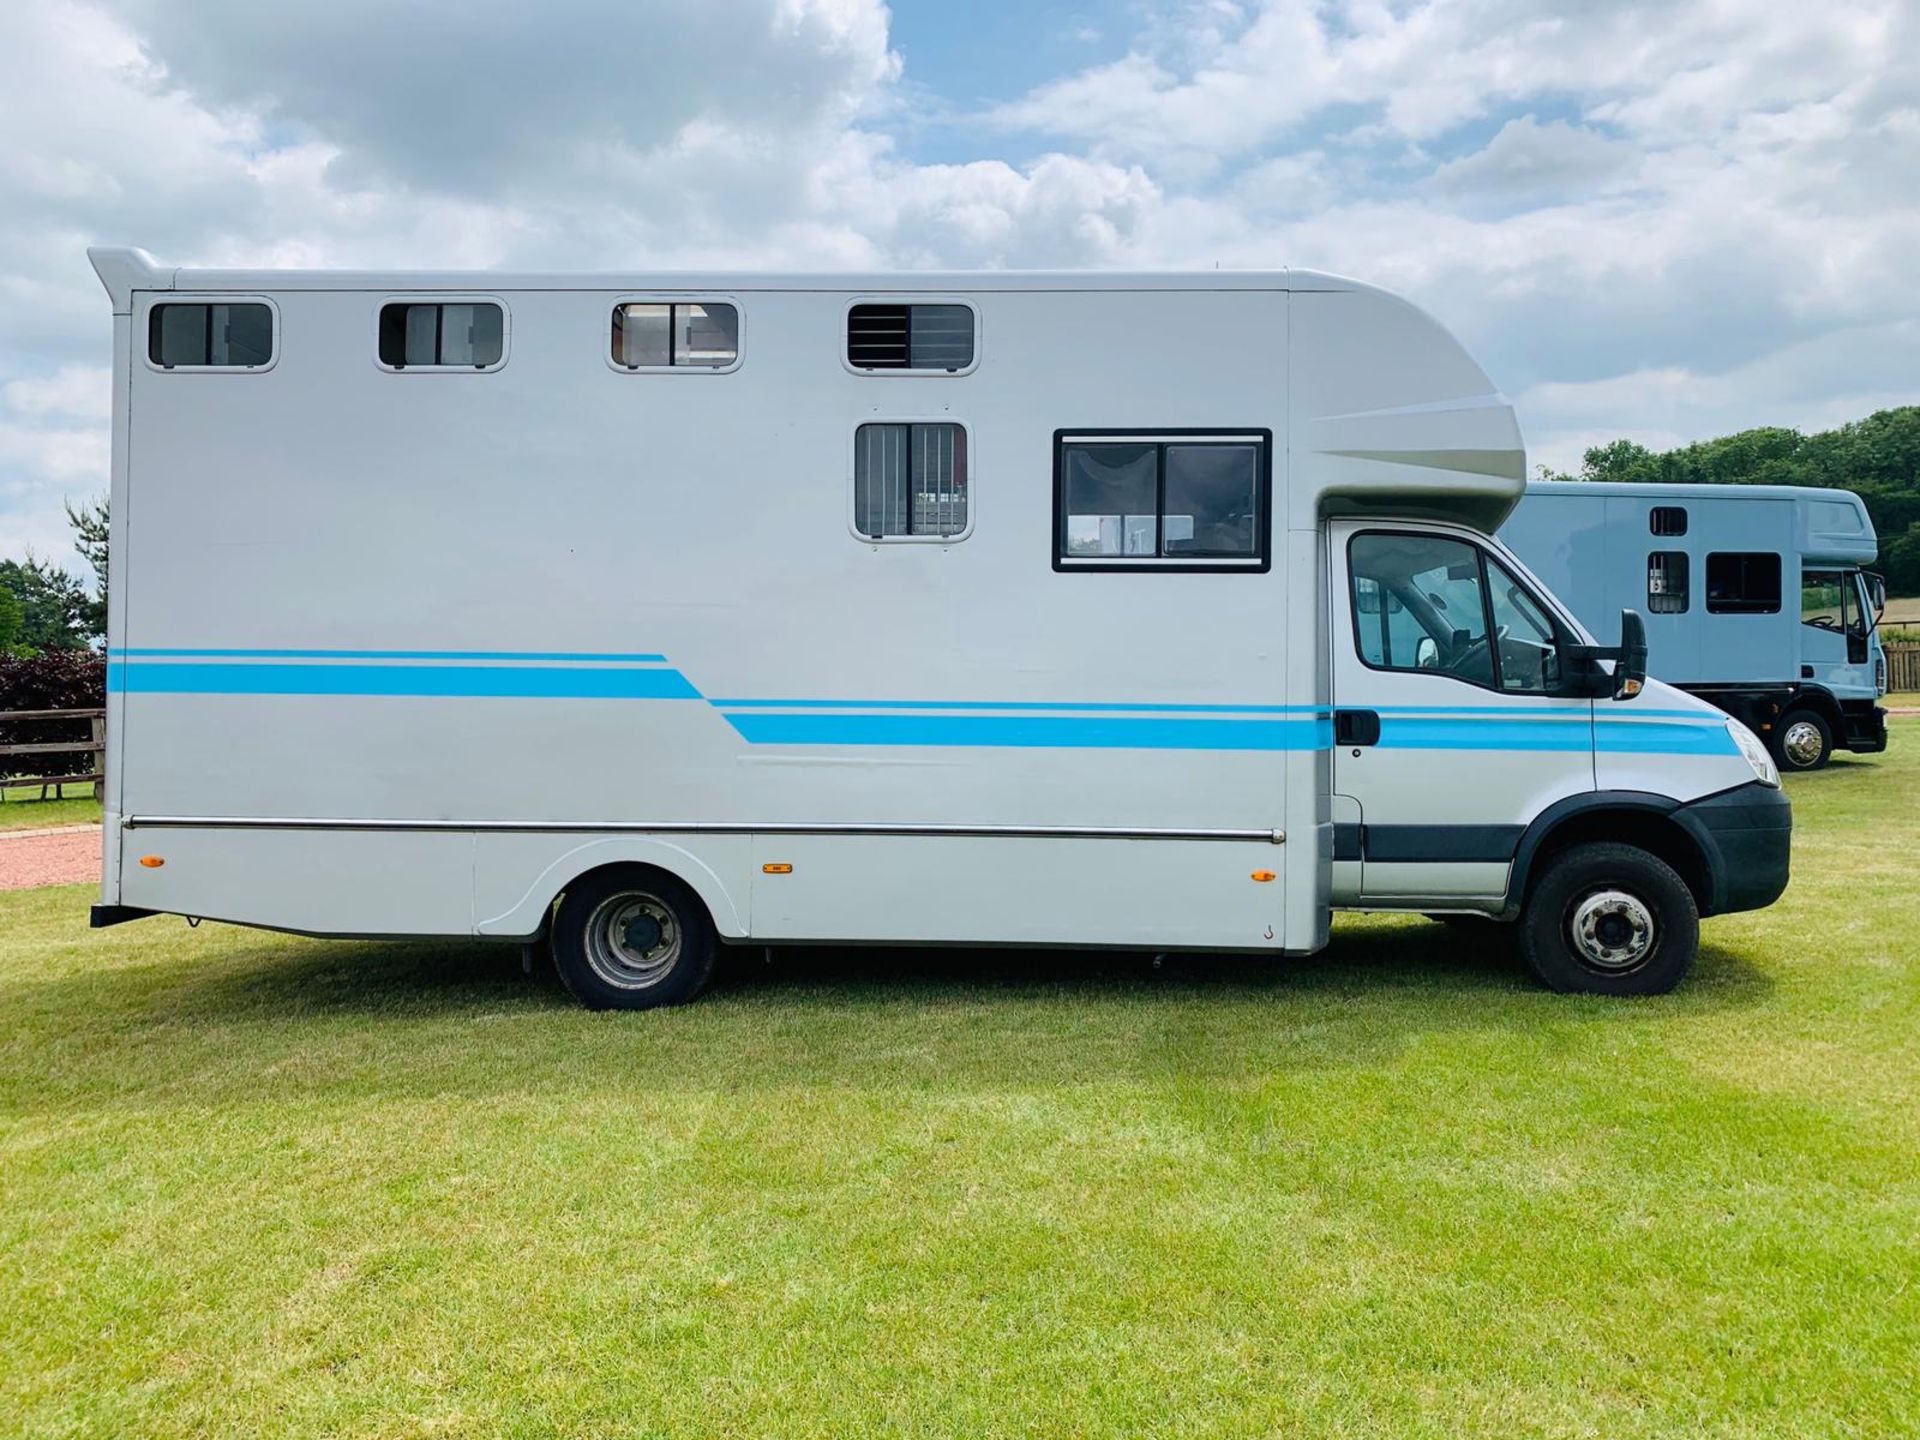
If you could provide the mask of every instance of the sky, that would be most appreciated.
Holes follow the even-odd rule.
[[[108,460],[109,306],[83,255],[88,243],[138,244],[170,264],[598,269],[1307,266],[1404,292],[1455,330],[1518,408],[1532,462],[1573,469],[1586,445],[1624,435],[1661,447],[1762,423],[1817,429],[1920,398],[1920,0],[1084,0],[407,0],[0,0],[0,558],[31,551],[74,563],[61,503],[105,492]]]

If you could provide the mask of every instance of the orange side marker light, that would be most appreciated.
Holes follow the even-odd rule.
[[[165,862],[163,857],[156,855],[141,856],[138,863],[143,867],[151,869],[156,869],[164,866]]]
[[[1276,877],[1275,871],[1267,870],[1256,870],[1251,873],[1251,879],[1256,882],[1265,883],[1273,881]]]
[[[763,873],[772,875],[793,873],[793,865],[789,863],[774,862],[763,864]]]

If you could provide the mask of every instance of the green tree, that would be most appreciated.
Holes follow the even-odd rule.
[[[24,625],[24,611],[20,603],[10,590],[0,588],[0,657],[27,655],[31,653],[20,641],[20,635]]]
[[[109,568],[109,497],[103,496],[93,501],[84,503],[76,510],[71,501],[64,502],[67,516],[75,532],[75,549],[88,563],[97,578],[97,595],[87,603],[86,619],[91,638],[103,641],[106,633]]]
[[[29,555],[22,561],[0,561],[0,591],[5,591],[20,613],[14,644],[36,652],[89,649],[93,634],[88,617],[91,601],[82,584],[64,569]]]

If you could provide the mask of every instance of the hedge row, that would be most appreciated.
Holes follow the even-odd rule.
[[[0,658],[0,713],[26,710],[99,708],[105,705],[105,659],[94,652],[50,652],[30,659]],[[0,721],[0,744],[52,743],[87,739],[90,732],[85,722],[56,719],[37,721]],[[91,768],[92,756],[82,753],[0,757],[0,775],[41,775],[84,774]]]

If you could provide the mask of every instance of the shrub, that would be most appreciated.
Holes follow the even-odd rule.
[[[55,651],[30,658],[0,658],[0,713],[26,710],[99,708],[105,705],[105,658],[96,651]],[[28,721],[0,721],[0,744],[53,743],[88,739],[86,723],[67,719]],[[45,775],[86,774],[92,766],[92,756],[83,751],[70,754],[0,756],[0,775]]]

